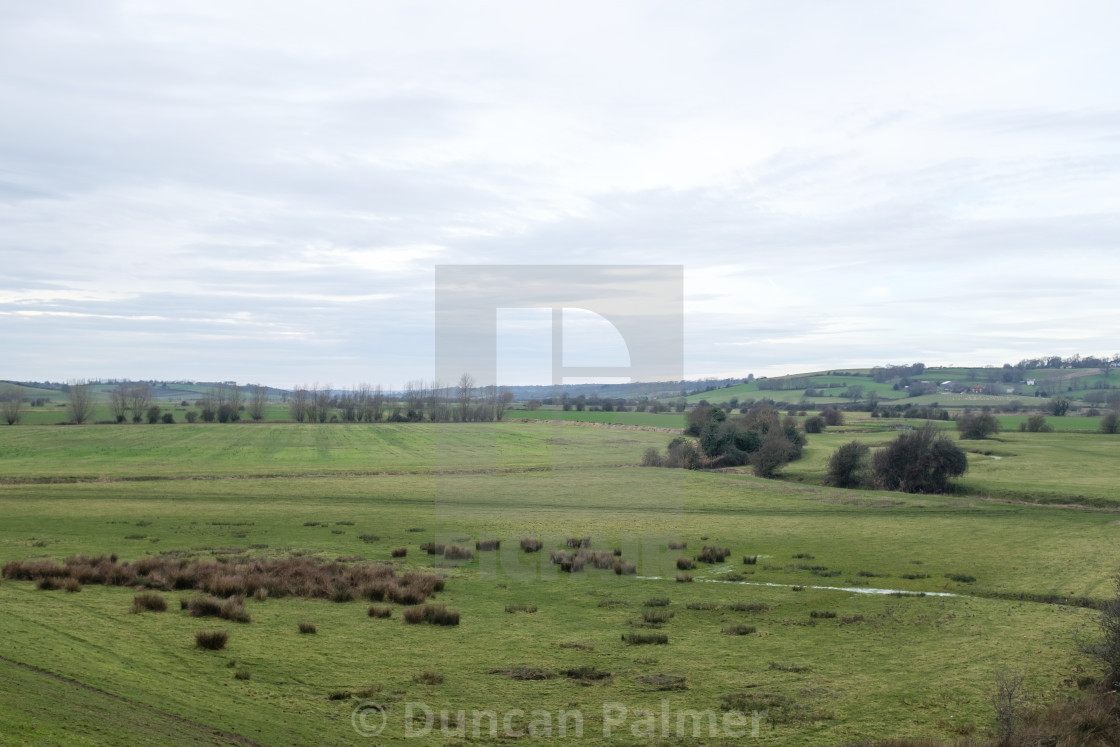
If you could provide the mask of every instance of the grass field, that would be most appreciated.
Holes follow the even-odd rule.
[[[192,619],[176,602],[192,592],[168,592],[168,612],[130,614],[133,589],[86,584],[79,593],[39,590],[32,581],[0,581],[0,744],[235,744],[234,735],[262,744],[323,744],[507,742],[501,718],[509,714],[511,731],[549,724],[558,742],[561,712],[579,712],[588,744],[733,743],[820,745],[894,736],[980,737],[994,724],[989,700],[998,668],[1022,669],[1038,703],[1075,693],[1078,678],[1099,674],[1073,641],[1093,626],[1094,612],[1078,607],[993,598],[998,595],[1107,596],[1119,557],[1120,524],[1113,512],[983,501],[964,496],[919,496],[827,489],[813,482],[829,452],[853,433],[813,435],[804,460],[788,467],[786,481],[763,481],[749,475],[635,468],[647,445],[665,446],[667,433],[517,422],[461,425],[201,425],[0,429],[0,562],[110,552],[130,561],[150,555],[226,559],[250,556],[366,559],[447,576],[446,587],[434,600],[462,613],[459,626],[405,625],[398,605],[387,620],[368,617],[367,603],[286,598],[245,601],[251,623]],[[1106,496],[1119,441],[1091,434],[1007,434],[978,446],[1015,457],[970,456],[969,489],[1009,492],[1044,483],[1054,463],[1069,459],[1069,473],[1052,477],[1052,489]],[[560,573],[547,554],[584,535],[595,549],[619,549],[639,573]],[[501,548],[458,564],[420,551],[421,543],[502,539]],[[385,710],[386,731],[371,741],[351,726],[355,707],[369,700]],[[732,550],[724,563],[696,563],[691,584],[675,582],[677,557],[697,555],[704,544]],[[718,735],[710,739],[706,714],[698,739],[685,713],[683,739],[676,738],[677,717],[688,709],[712,712]],[[200,629],[226,630],[230,641],[223,652],[196,649],[193,636]],[[466,712],[466,737],[440,733],[440,710]],[[725,709],[745,712],[745,736],[736,739],[722,721]],[[958,596],[894,596],[815,587],[877,588]],[[620,639],[627,633],[666,634],[668,645],[629,645]],[[473,710],[497,713],[497,737],[483,717],[479,739],[471,737]],[[436,714],[432,731],[406,717],[423,703]],[[528,535],[542,538],[541,553],[520,552],[517,542]],[[314,623],[315,635],[300,635],[299,622]],[[758,738],[749,737],[754,712],[760,715]],[[885,432],[859,435],[870,442],[892,437]]]

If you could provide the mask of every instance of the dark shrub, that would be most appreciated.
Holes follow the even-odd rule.
[[[957,573],[953,573],[949,574],[946,574],[946,577],[954,581],[962,583],[972,583],[976,581],[975,577],[970,575]]]
[[[647,607],[665,607],[670,605],[671,601],[669,598],[649,598],[642,604]]]
[[[387,606],[371,605],[368,610],[368,616],[372,618],[389,618],[392,614],[392,608]]]
[[[566,542],[566,546],[570,548],[574,548],[578,549],[583,548],[589,548],[591,545],[591,537],[585,537],[579,538],[577,537],[569,537]]]
[[[47,591],[58,590],[61,586],[61,581],[53,577],[44,577],[39,579],[36,585],[37,589]]]
[[[660,633],[646,633],[631,632],[622,635],[622,640],[630,645],[662,645],[668,643],[668,635]]]
[[[430,555],[443,555],[445,551],[445,546],[442,544],[438,544],[434,542],[430,542],[420,545],[419,549]]]
[[[536,605],[514,604],[505,606],[505,611],[508,613],[524,612],[529,614],[536,613],[538,609]]]
[[[637,568],[635,564],[621,560],[614,562],[614,570],[617,575],[625,575],[636,574]]]
[[[807,434],[820,434],[825,428],[826,424],[823,418],[819,416],[811,416],[806,419],[803,424],[804,429]]]
[[[825,482],[829,485],[841,488],[850,488],[871,487],[873,480],[873,476],[870,468],[871,460],[869,447],[858,440],[854,440],[838,448],[830,457]]]
[[[1001,424],[990,411],[985,410],[980,412],[966,413],[957,417],[957,426],[961,438],[970,440],[985,439],[992,435],[998,434],[1001,430]]]
[[[644,622],[656,625],[659,625],[667,622],[674,617],[674,613],[668,610],[653,608],[649,608],[642,611],[642,618]]]
[[[407,548],[403,547],[399,547],[401,548],[396,548],[391,551],[391,557],[396,558],[403,558],[407,556]]]
[[[135,595],[132,602],[131,612],[138,613],[148,611],[159,612],[163,612],[167,610],[167,603],[163,596],[157,593],[151,592],[145,592]]]
[[[844,417],[843,412],[835,408],[829,408],[824,410],[820,413],[820,417],[823,419],[826,426],[838,426],[844,424]]]
[[[233,677],[238,680],[251,680],[251,673],[246,669],[237,669]]]
[[[810,612],[810,617],[814,619],[833,619],[837,617],[837,613],[830,611],[819,611],[815,610]]]
[[[81,583],[77,580],[73,578],[67,578],[62,583],[62,588],[66,591],[72,593],[80,592],[82,588]]]
[[[749,635],[754,633],[758,630],[755,626],[745,625],[740,624],[740,625],[729,626],[724,628],[722,632],[728,635]]]
[[[606,679],[611,677],[611,673],[606,671],[599,670],[593,667],[587,666],[562,670],[561,673],[567,677],[584,682],[596,681]]]
[[[538,538],[523,538],[520,543],[521,550],[531,553],[540,551],[544,545]]]
[[[1120,416],[1115,412],[1110,412],[1103,417],[1100,426],[1100,432],[1107,434],[1115,434],[1120,433]]]
[[[874,455],[873,466],[879,487],[889,490],[913,493],[943,493],[951,491],[952,487],[949,478],[963,475],[968,467],[967,456],[949,437],[942,433],[931,423],[927,422],[924,426],[908,433],[903,433],[893,441],[877,450]]]
[[[298,629],[301,634],[317,634],[317,626],[309,622],[299,622],[298,625]]]
[[[746,565],[756,565],[758,560],[757,554],[752,556],[743,556],[743,563]]]
[[[730,549],[704,546],[701,552],[697,557],[697,561],[709,564],[713,564],[722,563],[731,553]]]
[[[209,650],[220,650],[224,649],[228,641],[228,634],[224,631],[198,631],[195,635],[196,647]]]
[[[370,544],[379,541],[379,536],[372,534],[365,533],[358,536],[359,539],[365,543]]]
[[[691,570],[695,568],[695,563],[691,558],[683,557],[679,557],[676,562],[676,566],[678,570]]]
[[[494,551],[500,549],[500,540],[496,539],[491,539],[489,540],[484,540],[476,542],[476,550],[481,551]]]

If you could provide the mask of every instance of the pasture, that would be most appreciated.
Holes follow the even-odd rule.
[[[989,701],[997,669],[1022,669],[1038,703],[1076,693],[1078,679],[1099,674],[1073,641],[1095,624],[1091,609],[1012,599],[1050,595],[1104,598],[1120,562],[1116,513],[937,496],[834,490],[816,484],[827,453],[853,433],[811,435],[805,459],[788,467],[785,482],[740,474],[637,468],[645,447],[665,445],[669,433],[514,421],[498,424],[96,426],[0,429],[0,562],[114,553],[130,562],[150,556],[230,562],[246,557],[299,557],[444,575],[447,587],[432,600],[462,614],[459,626],[405,625],[400,604],[385,619],[367,615],[368,599],[246,598],[247,623],[191,617],[178,603],[197,592],[166,590],[167,612],[130,612],[135,589],[86,583],[77,594],[6,578],[0,584],[0,741],[7,743],[236,743],[235,735],[259,744],[506,742],[504,715],[513,731],[548,728],[560,740],[560,713],[578,713],[588,744],[700,743],[837,744],[866,738],[983,736],[994,722]],[[1013,492],[1046,480],[1050,464],[1074,460],[1047,488],[1104,496],[1118,441],[1100,435],[1005,433],[1001,442],[974,442],[1018,455],[1002,460],[970,454],[969,490]],[[585,536],[595,552],[617,550],[638,572],[619,575],[610,569],[563,573],[548,555]],[[361,702],[375,702],[386,714],[385,731],[373,741],[355,732],[351,715]],[[455,561],[420,549],[426,543],[474,543],[499,538],[501,547]],[[693,562],[690,582],[677,582],[677,559],[697,557],[704,546],[728,548],[732,555],[718,563]],[[727,711],[759,716],[758,738],[730,738],[722,718]],[[202,629],[228,632],[224,651],[196,648],[193,635]],[[440,710],[466,713],[466,736],[440,732]],[[667,645],[632,645],[622,639],[630,634],[667,636]],[[498,714],[495,737],[485,716],[473,738],[473,711]],[[418,703],[433,709],[436,720],[428,733]],[[539,537],[541,552],[523,552],[519,541]],[[857,593],[874,588],[908,595]],[[707,710],[719,734],[711,739]]]

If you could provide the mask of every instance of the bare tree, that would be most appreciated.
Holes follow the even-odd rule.
[[[308,418],[311,394],[306,386],[300,386],[290,393],[288,402],[289,406],[290,417],[297,422],[303,422]]]
[[[138,423],[142,421],[143,417],[151,403],[153,396],[153,391],[151,386],[145,382],[140,382],[130,385],[127,389],[128,408],[132,411],[133,415],[132,420]]]
[[[441,422],[448,419],[447,410],[443,388],[439,381],[433,380],[428,391],[428,411],[430,420],[434,422]]]
[[[127,412],[129,408],[129,403],[128,388],[122,384],[109,392],[109,396],[110,408],[114,418],[119,423],[124,422],[127,418]]]
[[[19,423],[21,419],[21,411],[20,407],[22,398],[20,389],[13,385],[7,383],[0,392],[0,416],[5,420],[8,425],[13,425]]]
[[[497,400],[495,413],[497,421],[503,419],[505,411],[513,401],[514,397],[512,388],[503,386],[498,391]]]
[[[87,421],[93,413],[95,393],[91,385],[82,381],[74,381],[67,386],[71,414],[71,418],[75,424],[81,424]]]
[[[250,386],[250,391],[248,409],[250,417],[255,421],[260,421],[264,419],[265,411],[269,396],[267,388],[259,384],[255,384]]]
[[[367,383],[362,382],[356,387],[353,393],[353,402],[356,414],[357,421],[368,421],[372,420],[370,409],[371,401],[371,386]]]
[[[475,384],[474,378],[468,373],[463,373],[458,384],[457,389],[459,408],[459,419],[464,422],[470,418],[470,408],[474,392]]]
[[[314,415],[313,419],[317,419],[319,423],[327,422],[330,416],[330,412],[332,404],[332,386],[329,384],[321,388],[316,384],[312,394]]]
[[[1016,728],[1022,720],[1026,704],[1024,681],[1025,677],[1022,673],[1002,670],[997,673],[996,680],[996,688],[992,701],[996,716],[998,735],[1002,744],[1012,737]]]
[[[382,387],[379,383],[374,389],[370,399],[369,414],[371,421],[381,421],[383,417],[385,399]]]

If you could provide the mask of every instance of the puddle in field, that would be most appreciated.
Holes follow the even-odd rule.
[[[854,593],[883,595],[900,594],[916,596],[920,594],[937,597],[957,597],[962,595],[940,592],[903,590],[861,587],[843,587],[821,586],[805,584],[787,584],[767,582],[725,581],[717,579],[695,579],[696,582],[705,583],[716,583],[736,585],[747,585],[788,588],[797,587],[808,589],[844,591]],[[636,576],[635,578],[646,580],[666,580],[662,577],[652,576]]]

